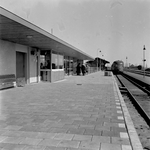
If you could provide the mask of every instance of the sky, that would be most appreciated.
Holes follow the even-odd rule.
[[[93,57],[99,57],[108,61],[111,63],[116,60],[122,60],[125,64],[143,65],[143,51],[145,54],[146,64],[147,67],[150,67],[150,0],[0,0],[0,6],[10,11],[32,23],[47,31],[57,37],[77,48],[84,52]],[[144,52],[142,47],[145,45],[146,50]]]

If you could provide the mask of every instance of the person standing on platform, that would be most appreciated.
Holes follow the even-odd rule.
[[[77,75],[80,75],[81,69],[80,63],[79,63],[76,68],[76,71]]]
[[[82,64],[81,69],[83,77],[84,76],[86,72],[86,68],[84,64]]]

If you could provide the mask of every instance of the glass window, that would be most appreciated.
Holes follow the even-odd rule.
[[[63,61],[64,57],[62,55],[58,55],[59,65],[59,69],[63,69],[64,67],[63,68],[64,60]]]
[[[58,67],[58,58],[57,54],[54,54],[53,52],[52,57],[52,69],[57,69]]]
[[[41,51],[40,56],[40,69],[50,69],[51,68],[50,61],[50,51]]]

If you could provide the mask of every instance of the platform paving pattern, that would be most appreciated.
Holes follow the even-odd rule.
[[[84,76],[70,76],[61,81],[53,83],[39,83],[11,89],[0,91],[0,149],[5,150],[132,150],[131,141],[127,129],[124,115],[117,91],[116,91],[113,83],[114,81],[111,76],[104,76],[103,72],[99,72]]]

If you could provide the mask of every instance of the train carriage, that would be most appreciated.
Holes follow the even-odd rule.
[[[123,61],[119,60],[115,61],[114,61],[111,67],[111,69],[114,74],[118,74],[122,73],[124,69],[124,65]]]

